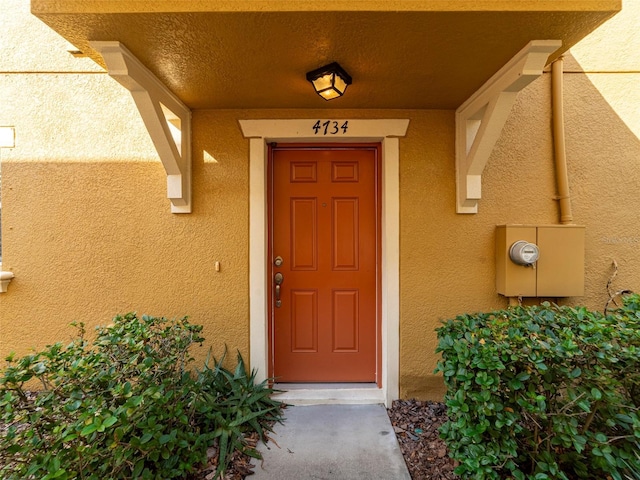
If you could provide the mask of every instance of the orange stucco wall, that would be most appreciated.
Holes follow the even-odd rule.
[[[193,214],[171,215],[166,193],[165,174],[128,92],[91,64],[70,63],[60,54],[0,66],[0,125],[16,126],[16,148],[1,150],[3,270],[13,271],[16,277],[5,294],[0,294],[0,356],[16,350],[19,354],[71,336],[71,321],[84,321],[89,327],[108,323],[113,314],[131,311],[174,317],[185,315],[205,326],[204,334],[217,355],[225,345],[248,356],[249,142],[241,134],[237,119],[326,117],[326,111],[195,111],[193,117]],[[437,358],[435,329],[441,320],[466,312],[506,307],[506,300],[495,292],[494,226],[507,223],[548,224],[557,222],[551,136],[550,75],[546,74],[522,91],[483,174],[483,195],[477,215],[455,214],[454,111],[380,110],[332,111],[337,118],[410,118],[408,133],[400,142],[400,397],[441,398],[442,380],[432,374]],[[638,98],[638,84],[612,71],[594,80],[580,63],[579,55],[568,63],[573,73],[565,74],[565,108],[569,170],[575,224],[586,225],[586,296],[560,300],[602,309],[608,297],[606,290],[613,259],[620,265],[614,287],[640,291],[639,230],[640,120],[634,112],[619,113],[609,95],[611,82],[620,81],[629,98]],[[37,41],[55,41],[55,34],[31,18]],[[6,0],[25,21],[28,15],[22,0]],[[0,51],[2,57],[16,58],[14,48]],[[54,74],[43,74],[56,62],[62,62]],[[199,361],[206,355],[207,347],[195,351]],[[636,9],[629,9],[618,16],[634,15]]]

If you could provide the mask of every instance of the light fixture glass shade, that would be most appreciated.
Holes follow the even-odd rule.
[[[348,85],[352,84],[352,79],[337,62],[335,62],[307,73],[306,77],[312,84],[315,90],[320,96],[326,100],[337,98],[343,95]]]

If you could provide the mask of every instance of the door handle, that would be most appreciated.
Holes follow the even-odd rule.
[[[274,277],[275,287],[275,306],[280,309],[282,302],[280,298],[281,288],[281,284],[283,283],[284,277],[282,273],[278,272],[279,273],[276,273]]]

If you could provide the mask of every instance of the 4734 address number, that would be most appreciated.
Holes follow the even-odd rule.
[[[321,135],[325,136],[330,135],[346,134],[348,129],[348,121],[344,121],[341,126],[339,121],[332,120],[320,121],[322,120],[317,120],[312,128],[314,131],[314,135]]]

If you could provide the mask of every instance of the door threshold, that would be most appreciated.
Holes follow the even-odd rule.
[[[336,404],[385,404],[385,397],[383,389],[377,387],[376,383],[276,383],[273,388],[282,392],[273,395],[272,398],[290,405],[298,406],[311,405]]]

